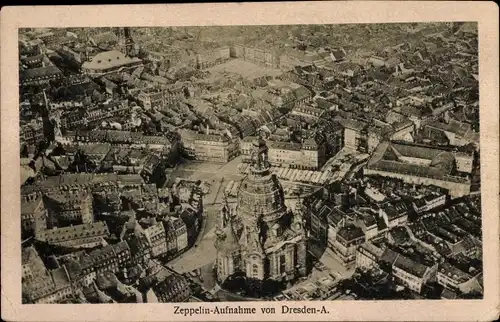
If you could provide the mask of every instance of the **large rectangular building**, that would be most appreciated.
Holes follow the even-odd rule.
[[[206,134],[196,132],[184,129],[179,131],[181,136],[182,145],[182,149],[185,155],[195,160],[219,163],[227,163],[240,154],[238,139],[229,137],[228,135]]]
[[[455,157],[453,153],[443,150],[429,147],[411,144],[402,144],[385,141],[379,144],[364,169],[364,175],[380,175],[386,177],[396,178],[412,184],[432,185],[444,188],[448,190],[451,197],[456,198],[470,193],[471,183],[470,179],[466,177],[456,175],[456,166]]]
[[[110,51],[102,52],[93,57],[88,61],[83,63],[82,68],[83,72],[89,75],[94,77],[98,77],[110,74],[128,70],[142,66],[142,61],[137,58],[131,58],[126,56],[122,53],[115,50]]]
[[[84,224],[67,227],[42,230],[36,232],[35,238],[40,241],[59,246],[75,248],[91,248],[99,246],[103,244],[103,239],[109,237],[109,231],[105,222],[95,222],[97,223]]]
[[[47,194],[45,199],[48,210],[48,216],[49,222],[53,228],[53,226],[61,227],[73,224],[89,224],[94,221],[93,210],[93,201],[92,196],[89,192],[80,191],[72,192],[74,191],[65,192],[59,191],[57,192]]]
[[[274,141],[267,141],[269,162],[270,162],[272,166],[296,168],[298,169],[319,170],[326,161],[325,143],[316,143],[314,139],[307,139],[302,143]],[[249,162],[251,157],[251,153],[253,149],[253,143],[257,137],[245,137],[241,142],[240,147],[244,162]]]

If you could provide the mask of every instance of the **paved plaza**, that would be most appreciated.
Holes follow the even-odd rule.
[[[223,76],[225,72],[234,73],[238,74],[245,78],[249,79],[253,79],[265,76],[277,76],[282,74],[282,70],[278,69],[260,66],[244,60],[240,59],[232,59],[225,63],[205,69],[211,73],[209,80],[215,80]]]

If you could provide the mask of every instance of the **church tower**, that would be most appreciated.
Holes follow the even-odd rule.
[[[215,233],[216,237],[215,245],[217,252],[216,264],[217,270],[217,279],[221,284],[225,281],[227,277],[239,270],[240,262],[239,264],[240,253],[240,249],[238,241],[234,233],[232,225],[232,214],[226,200],[220,214]]]
[[[222,281],[238,269],[246,273],[247,277],[261,281],[269,279],[280,281],[291,281],[306,274],[307,238],[300,214],[294,214],[286,208],[284,191],[278,179],[271,171],[268,159],[268,148],[264,139],[260,138],[253,142],[252,165],[250,174],[242,180],[237,197],[237,204],[233,212],[226,203],[222,210],[220,229],[218,229],[216,246],[217,250],[218,280]],[[227,212],[229,216],[223,215]]]

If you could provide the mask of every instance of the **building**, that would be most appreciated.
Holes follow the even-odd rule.
[[[171,219],[173,217],[168,217],[163,220],[163,223],[166,234],[167,250],[167,256],[169,257],[173,257],[177,255],[178,254],[177,239],[177,235]]]
[[[36,250],[33,246],[22,248],[21,258],[22,256],[22,282],[25,283],[47,276],[48,272],[46,268],[44,263]]]
[[[268,158],[268,147],[263,139],[254,142],[254,148],[253,163],[250,174],[242,181],[237,196],[237,207],[231,208],[227,203],[223,206],[221,218],[216,230],[217,270],[217,279],[221,284],[228,277],[238,271],[244,272],[250,278],[261,281],[269,278],[278,281],[291,281],[307,274],[306,258],[307,250],[306,234],[300,214],[293,214],[286,209],[283,188],[275,175],[271,174]]]
[[[29,123],[21,125],[20,130],[20,140],[24,142],[29,145],[36,145],[41,142],[44,141],[45,137],[44,129],[42,120],[41,119],[34,119]]]
[[[446,201],[446,195],[444,194],[437,193],[433,194],[430,194],[421,198],[417,199],[416,200],[412,202],[413,209],[414,209],[416,213],[422,213],[431,210],[440,206],[444,205]]]
[[[402,200],[394,202],[389,202],[381,206],[379,212],[380,216],[384,219],[384,221],[389,229],[397,226],[402,225],[407,222],[408,218],[408,207]]]
[[[74,294],[71,282],[65,266],[63,266],[49,272],[47,276],[41,277],[23,285],[22,292],[28,303],[43,304],[60,303],[73,297]]]
[[[328,246],[333,249],[335,244],[336,244],[336,240],[338,231],[346,224],[346,214],[341,210],[337,207],[332,209],[333,210],[330,214],[329,212],[327,219],[328,219]]]
[[[298,105],[291,111],[291,115],[295,115],[304,117],[315,121],[319,119],[322,115],[324,112],[324,110],[319,108],[313,107],[312,106]]]
[[[41,192],[46,193],[65,191],[73,190],[90,191],[98,188],[110,191],[125,187],[132,188],[138,188],[146,185],[143,179],[139,174],[123,175],[112,173],[100,173],[96,174],[92,173],[64,173],[57,176],[52,176],[36,182],[32,185],[28,186],[23,186],[21,189],[21,195],[24,197],[29,197]]]
[[[368,269],[376,266],[379,260],[383,254],[383,250],[370,242],[365,242],[359,246],[356,250],[356,268],[364,268]]]
[[[269,155],[269,161],[272,166],[296,168],[300,169],[319,170],[326,161],[326,147],[323,142],[317,143],[313,138],[307,138],[303,143],[272,141],[268,141]],[[241,140],[240,147],[244,162],[251,162],[250,158],[252,149],[252,143],[257,137],[249,136]]]
[[[415,126],[414,123],[409,120],[403,120],[403,121],[395,123],[392,124],[394,131],[390,137],[391,140],[396,141],[405,141],[410,142],[414,141],[412,136],[415,130]]]
[[[83,153],[88,159],[98,165],[99,165],[111,149],[111,144],[107,143],[83,143],[78,144],[63,144],[62,147],[65,151],[65,153],[70,159],[74,159],[75,155],[79,152]]]
[[[336,235],[334,246],[332,250],[342,262],[345,267],[351,267],[355,263],[356,257],[356,251],[359,245],[365,242],[365,236],[362,230],[358,227],[352,224],[349,224],[339,229]]]
[[[383,58],[378,56],[373,55],[368,59],[371,64],[372,62],[373,66],[380,67],[381,67],[385,66],[386,62],[387,61]]]
[[[379,232],[376,216],[376,215],[371,213],[371,210],[370,212],[357,214],[356,225],[361,228],[365,235],[365,238],[367,241],[372,239],[378,236]]]
[[[172,227],[175,233],[177,249],[178,252],[184,251],[188,246],[188,240],[187,229],[185,224],[182,219],[174,217],[172,217]]]
[[[108,169],[112,169],[117,172],[124,172],[139,173],[143,168],[145,161],[149,155],[149,151],[141,149],[134,149],[126,147],[121,146],[117,146],[111,150],[106,156],[102,163],[102,167]]]
[[[89,224],[94,221],[93,210],[93,203],[92,194],[84,191],[61,191],[47,194],[45,197],[46,203],[48,210],[48,216],[50,227],[62,227],[74,224]]]
[[[124,284],[117,277],[114,273],[110,272],[106,272],[105,274],[99,274],[94,284],[100,290],[101,290],[107,294],[115,301],[119,303],[142,303],[142,294],[136,289],[133,286]]]
[[[433,267],[429,267],[413,260],[403,255],[398,254],[396,259],[392,265],[392,274],[395,280],[411,290],[420,293],[422,290],[424,284],[432,277],[436,275],[437,263]]]
[[[461,270],[448,262],[444,261],[445,262],[440,263],[438,267],[436,277],[439,284],[445,287],[455,291],[459,291],[462,293],[468,293],[481,288],[475,276]]]
[[[72,140],[79,142],[106,142],[116,144],[126,145],[131,148],[156,150],[161,151],[173,150],[176,148],[175,143],[170,141],[166,136],[148,136],[138,132],[115,130],[98,130],[96,131],[80,131],[76,132]]]
[[[344,119],[339,122],[344,128],[344,145],[345,147],[365,153],[372,153],[381,141],[388,139],[388,140],[413,142],[413,137],[412,135],[415,129],[414,124],[409,120],[404,118],[396,120],[392,117],[385,118],[393,123],[389,123],[385,120],[373,119],[369,122],[355,119]],[[393,112],[392,114],[398,114]]]
[[[48,46],[50,46],[57,42],[58,38],[60,38],[60,34],[59,36],[53,29],[53,31],[49,31],[36,35],[36,39],[38,39],[42,41]]]
[[[460,152],[453,152],[455,158],[457,171],[465,173],[470,174],[473,172],[474,162],[474,155],[472,154]]]
[[[423,131],[426,132],[426,136],[433,137],[433,132],[438,132],[444,134],[448,140],[448,145],[459,146],[463,146],[472,143],[478,145],[479,141],[479,133],[473,132],[471,125],[467,123],[463,123],[455,120],[450,120],[449,123],[440,122],[436,121],[432,122],[428,122],[424,127]]]
[[[38,55],[29,56],[21,59],[22,63],[29,69],[34,68],[38,68],[43,67],[46,56],[42,54],[38,54]]]
[[[456,299],[458,295],[453,291],[449,289],[445,288],[444,288],[441,294],[440,298],[446,300],[452,300]]]
[[[408,230],[403,226],[397,226],[395,227],[394,227],[388,231],[386,236],[387,238],[387,242],[392,245],[408,245],[412,243],[413,241],[410,236]]]
[[[118,257],[114,250],[114,248],[112,245],[108,245],[95,250],[94,250],[88,254],[85,254],[81,259],[80,263],[82,271],[83,279],[83,284],[86,286],[90,285],[96,279],[98,275],[108,273],[106,272],[116,273],[120,268],[118,264]]]
[[[155,223],[148,228],[144,229],[144,233],[151,248],[151,257],[153,258],[162,256],[166,255],[167,251],[167,244],[166,233],[163,225],[160,221],[160,223]]]
[[[196,56],[196,64],[198,69],[203,69],[218,65],[224,63],[230,59],[230,49],[231,48],[227,47],[220,48],[200,53]]]
[[[65,247],[80,248],[93,248],[102,245],[103,239],[109,237],[109,231],[105,222],[94,222],[96,223],[83,224],[60,228],[56,228],[37,231],[35,237],[37,240],[51,244]]]
[[[142,61],[137,58],[131,58],[126,56],[122,53],[113,49],[112,51],[101,52],[93,57],[88,61],[84,62],[82,66],[82,71],[90,76],[94,77],[98,77],[117,72],[125,71],[142,66]]]
[[[332,208],[325,204],[323,204],[322,200],[318,200],[312,205],[312,209],[306,212],[310,214],[310,237],[315,239],[318,242],[323,245],[327,245],[328,241],[328,227],[329,229],[328,220],[328,216],[334,212]]]
[[[153,89],[149,88],[147,89],[141,90],[137,96],[137,100],[139,101],[140,106],[147,110],[153,108],[159,109],[163,109],[166,103],[163,91],[159,89]]]
[[[233,138],[225,134],[220,134],[200,133],[185,129],[181,129],[179,132],[181,136],[182,146],[182,150],[186,156],[195,160],[219,163],[227,163],[240,154],[238,138]]]
[[[280,62],[279,53],[276,51],[265,49],[246,46],[239,44],[230,47],[230,57],[242,59],[258,65],[262,65],[267,67],[278,68],[280,67]]]
[[[415,125],[415,129],[419,130],[423,128],[427,123],[432,122],[433,118],[432,112],[430,108],[425,107],[417,107],[410,104],[416,104],[416,102],[412,102],[411,98],[407,98],[405,99],[396,101],[397,108],[401,114],[409,119]]]
[[[131,262],[131,250],[127,242],[126,241],[122,241],[112,245],[112,247],[117,259],[117,266],[121,268],[130,266]]]
[[[278,62],[280,68],[286,70],[290,70],[298,66],[306,66],[311,65],[311,61],[306,61],[306,53],[302,51],[296,50],[289,48],[285,48],[284,52],[280,53]]]
[[[24,86],[39,85],[49,84],[51,81],[60,80],[64,78],[63,72],[55,66],[51,65],[36,68],[21,70],[19,77],[19,82],[20,86]]]
[[[456,175],[455,157],[453,153],[439,149],[410,144],[402,144],[386,141],[379,144],[363,170],[365,175],[378,175],[400,179],[408,183],[423,185],[434,185],[448,190],[450,195],[454,198],[469,194],[471,185],[470,179],[468,178]]]
[[[374,149],[373,145],[368,146],[368,141],[367,134],[365,130],[365,123],[354,120],[346,120],[341,123],[344,128],[344,147],[355,150],[364,152],[368,152]]]
[[[32,200],[28,200],[24,199],[21,202],[21,224],[22,232],[24,236],[33,234],[38,230],[43,230],[47,228],[47,211],[43,202],[42,197],[36,195],[36,198]]]
[[[163,280],[156,284],[150,289],[146,295],[147,301],[149,303],[159,302],[160,303],[173,303],[184,302],[188,300],[192,293],[188,280],[184,276],[172,273]]]
[[[139,233],[140,234],[135,234],[126,239],[127,244],[128,243],[131,255],[131,260],[132,264],[137,265],[144,265],[148,263],[151,257],[151,249],[148,243],[147,239],[143,234]]]

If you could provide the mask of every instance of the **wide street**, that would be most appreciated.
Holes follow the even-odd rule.
[[[214,262],[216,255],[216,251],[214,246],[215,238],[216,238],[215,231],[218,216],[220,213],[220,205],[205,204],[205,218],[206,224],[204,224],[204,231],[199,232],[201,235],[198,239],[193,247],[175,259],[171,261],[168,265],[178,272],[183,273],[192,271]]]
[[[209,283],[212,266],[216,257],[216,252],[214,244],[216,236],[215,231],[216,226],[221,210],[221,204],[223,200],[223,189],[229,180],[241,180],[242,176],[237,173],[237,166],[240,161],[239,157],[226,164],[194,163],[188,163],[182,164],[177,168],[173,174],[177,177],[193,180],[202,180],[210,184],[210,191],[204,197],[204,222],[202,226],[202,230],[194,246],[177,258],[171,261],[168,265],[178,272],[183,273],[192,271],[200,268],[203,277],[206,277],[208,284],[214,284],[209,289],[215,285],[215,282]]]

